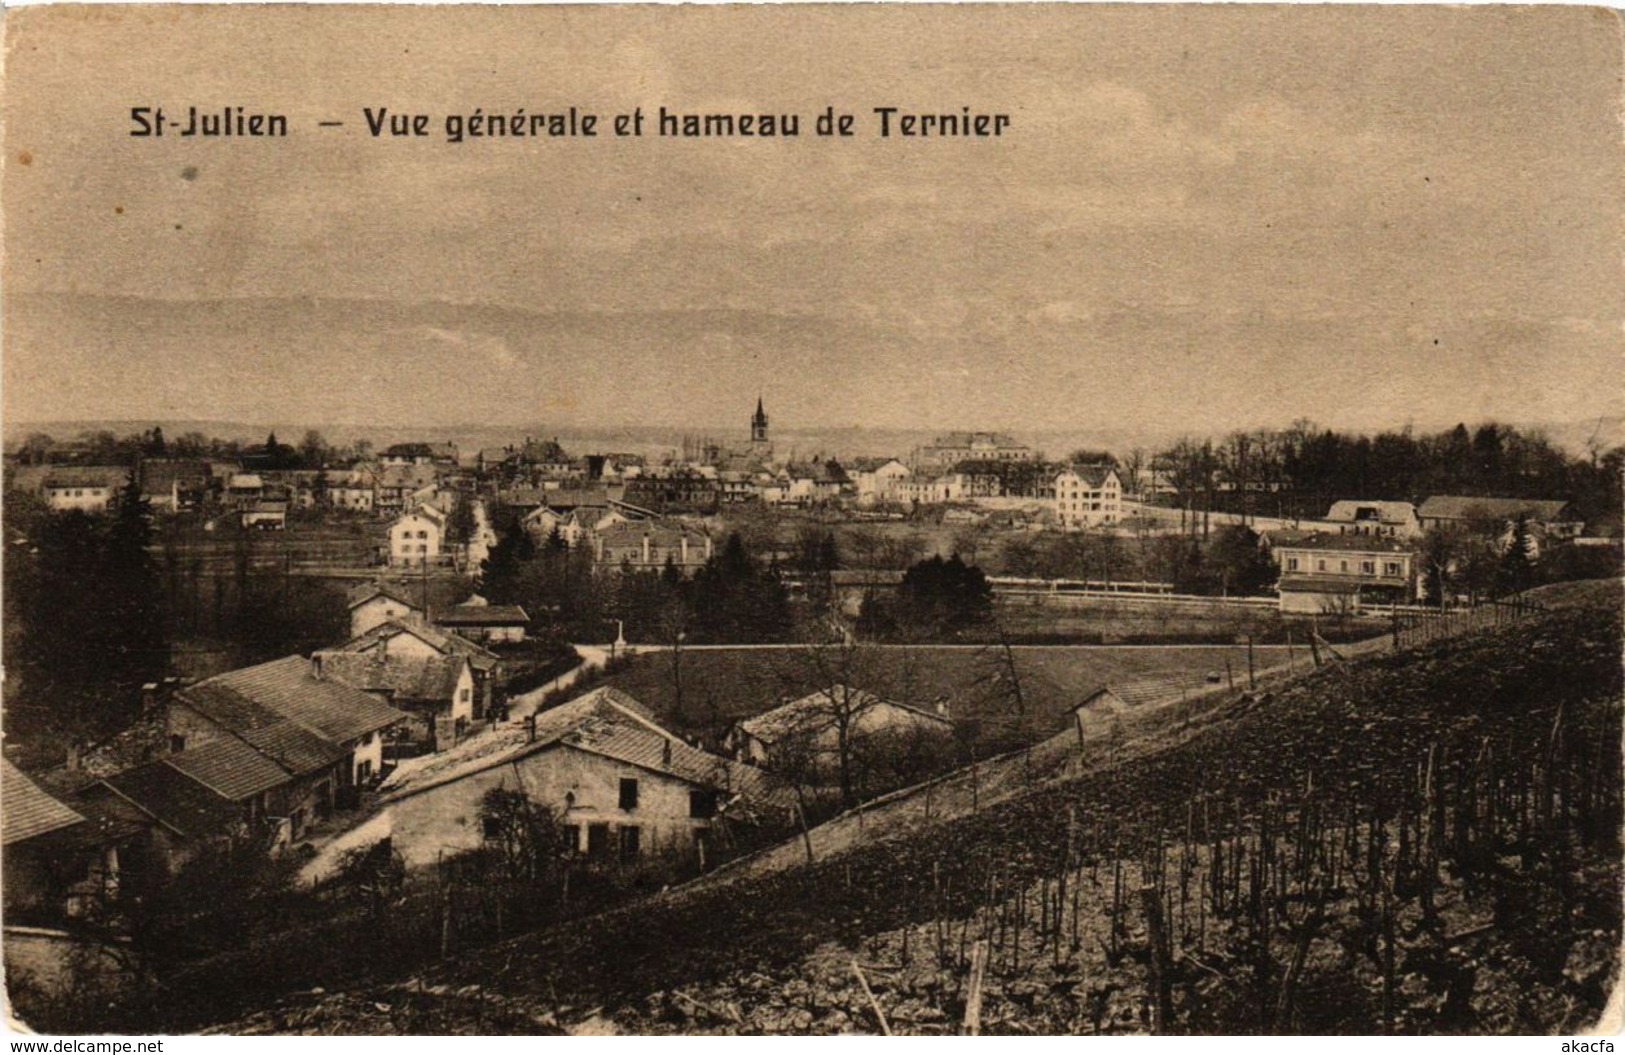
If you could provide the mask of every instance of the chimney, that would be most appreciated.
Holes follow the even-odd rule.
[[[663,741],[662,760],[662,765],[670,767],[672,760],[672,741],[668,738]]]
[[[161,701],[160,694],[160,685],[156,682],[142,684],[141,693],[142,715],[152,714],[158,707]]]
[[[524,724],[527,742],[534,742],[536,738],[536,715],[533,713],[526,716],[524,720]]]
[[[934,701],[934,709],[936,714],[941,717],[945,718],[949,717],[949,697],[946,695],[940,695]]]
[[[312,676],[317,680],[323,680],[323,672],[322,655],[318,652],[311,655],[311,666]]]
[[[82,747],[79,742],[75,741],[70,743],[67,751],[66,768],[71,772],[78,772],[82,766]]]

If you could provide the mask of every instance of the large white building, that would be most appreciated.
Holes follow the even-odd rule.
[[[1122,485],[1116,470],[1106,465],[1070,466],[1057,475],[1055,482],[1055,508],[1059,525],[1065,530],[1070,530],[1119,523],[1123,517]]]
[[[391,566],[418,566],[439,561],[444,537],[444,518],[432,507],[427,506],[403,515],[390,524],[388,560]]]

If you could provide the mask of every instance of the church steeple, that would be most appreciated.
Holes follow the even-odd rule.
[[[759,395],[756,409],[751,421],[751,444],[766,444],[768,440],[768,418],[765,412],[761,396]]]

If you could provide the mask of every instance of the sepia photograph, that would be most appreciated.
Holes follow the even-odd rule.
[[[1619,11],[1575,6],[1171,4],[39,5],[6,10],[0,184],[1,924],[7,1030],[62,1037],[423,1036],[1538,1036],[1549,1051],[1609,1051],[1622,1023],[1625,387],[1625,52]]]

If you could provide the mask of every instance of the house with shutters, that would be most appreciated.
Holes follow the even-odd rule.
[[[391,567],[406,568],[437,564],[441,561],[446,519],[433,505],[425,505],[398,518],[389,525],[387,561]]]
[[[1418,579],[1416,553],[1407,543],[1391,536],[1319,532],[1284,531],[1267,533],[1269,553],[1281,570],[1278,584],[1281,611],[1312,614],[1348,614],[1370,604],[1410,603],[1417,598]]]

